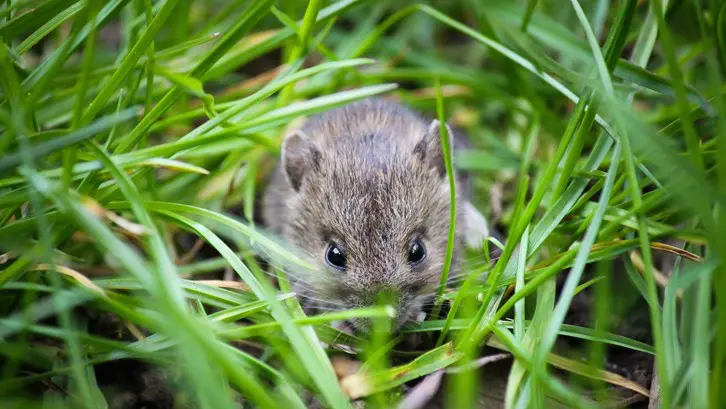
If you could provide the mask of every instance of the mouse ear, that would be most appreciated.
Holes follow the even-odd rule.
[[[443,147],[441,141],[441,124],[439,120],[435,119],[430,124],[422,140],[414,147],[414,153],[418,154],[424,162],[435,168],[442,177],[446,175]],[[453,152],[454,144],[454,136],[453,132],[449,126],[445,124],[448,136],[450,152]]]
[[[299,191],[304,175],[312,169],[319,167],[320,152],[309,137],[300,130],[295,130],[286,136],[282,146],[282,166],[288,179],[294,190]]]
[[[491,235],[488,222],[484,216],[467,200],[464,200],[461,206],[463,214],[464,237],[465,243],[470,249],[479,249],[483,248],[485,240]]]

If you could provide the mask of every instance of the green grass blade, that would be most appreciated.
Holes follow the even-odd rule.
[[[437,301],[431,314],[432,318],[438,318],[439,312],[441,305],[441,296],[448,282],[451,266],[454,248],[456,229],[457,199],[456,186],[456,181],[452,163],[453,159],[452,154],[453,149],[450,145],[450,136],[448,131],[441,92],[440,83],[437,82],[436,87],[437,92],[436,101],[438,120],[440,124],[440,138],[448,181],[449,186],[450,204],[449,227],[444,263],[436,296]],[[440,338],[436,345],[441,346],[445,334],[443,332]]]
[[[101,109],[103,109],[109,100],[117,91],[121,84],[135,67],[139,59],[146,50],[151,44],[158,31],[162,28],[168,18],[171,14],[179,0],[166,0],[156,15],[151,23],[143,32],[137,41],[129,51],[119,67],[101,89],[97,95],[90,103],[85,111],[81,121],[82,124],[86,124],[92,121]]]
[[[129,120],[138,115],[138,108],[130,108],[117,114],[111,115],[101,118],[88,126],[67,134],[62,137],[58,138],[33,146],[29,149],[28,154],[33,158],[38,158],[89,139],[95,136],[99,133],[109,129],[115,125]],[[14,153],[0,159],[0,171],[5,171],[18,165],[23,161],[21,153]]]
[[[232,46],[265,14],[273,0],[261,0],[255,2],[248,8],[232,30],[222,36],[220,40],[194,68],[189,74],[190,77],[204,80],[204,76],[223,55],[227,53]],[[154,122],[158,120],[182,95],[182,90],[176,87],[166,93],[152,110],[146,113],[142,121],[124,139],[114,152],[125,153],[134,146],[148,130]]]
[[[201,224],[185,217],[171,212],[164,212],[167,216],[171,217],[196,233],[203,237],[225,257],[232,267],[251,288],[260,299],[265,300],[269,303],[273,315],[280,324],[288,337],[299,358],[303,363],[328,403],[334,407],[350,407],[348,401],[341,391],[331,365],[327,360],[323,361],[320,357],[325,355],[313,350],[321,348],[319,344],[312,340],[296,326],[285,309],[272,295],[272,290],[256,278],[249,270],[234,254],[225,243],[220,240],[214,233]],[[225,217],[221,216],[219,221],[226,221]]]

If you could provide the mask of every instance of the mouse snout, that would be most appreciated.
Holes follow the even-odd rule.
[[[396,332],[406,325],[416,322],[420,322],[424,320],[427,315],[419,307],[406,305],[402,305],[399,303],[398,307],[394,307],[393,316],[389,318],[389,321],[386,328],[392,332]],[[355,318],[345,321],[343,326],[354,332],[365,334],[371,331],[375,324],[376,319],[365,317],[360,318]]]
[[[351,308],[360,308],[376,306],[391,306],[393,315],[390,319],[389,327],[391,331],[396,331],[408,324],[421,321],[425,318],[425,314],[422,309],[421,303],[416,301],[416,297],[412,297],[408,294],[407,290],[385,285],[379,286],[372,285],[364,291],[357,291],[356,296],[348,298]],[[372,328],[375,320],[370,318],[358,318],[347,321],[356,332],[365,333],[369,332]]]
[[[397,317],[403,300],[402,291],[394,286],[384,284],[382,285],[371,285],[359,292],[357,302],[359,307],[388,306],[392,307],[396,312]]]

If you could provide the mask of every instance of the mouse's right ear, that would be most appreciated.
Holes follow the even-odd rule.
[[[418,154],[427,164],[437,170],[441,177],[445,177],[447,173],[446,169],[443,149],[441,141],[441,124],[439,120],[435,119],[430,124],[422,140],[418,142],[414,149],[414,153]],[[449,145],[452,152],[454,148],[454,135],[452,130],[447,123],[443,125],[447,131]]]
[[[295,130],[286,136],[282,146],[282,166],[289,181],[294,190],[299,191],[305,174],[311,170],[319,166],[320,157],[320,153],[314,143],[305,133],[300,130]]]

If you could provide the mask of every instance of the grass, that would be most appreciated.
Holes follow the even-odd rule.
[[[308,407],[312,398],[331,408],[352,407],[351,398],[366,400],[368,407],[407,406],[439,385],[437,376],[445,372],[444,400],[451,407],[477,407],[479,393],[499,387],[504,407],[604,406],[720,408],[726,405],[726,269],[721,259],[726,255],[726,102],[724,98],[726,4],[718,1],[520,1],[479,3],[473,0],[421,2],[325,1],[57,0],[1,0],[0,11],[0,398],[11,407],[113,407],[126,384],[110,375],[136,380],[145,369],[123,369],[122,362],[141,362],[162,372],[178,407],[233,408],[242,400],[256,407]],[[456,154],[447,168],[471,173],[474,203],[506,236],[498,259],[470,252],[462,263],[442,272],[442,282],[454,277],[457,285],[438,291],[434,317],[395,336],[386,332],[389,309],[378,307],[305,316],[281,273],[260,264],[254,255],[266,255],[274,266],[313,267],[254,223],[256,204],[287,131],[306,117],[372,95],[393,98],[467,132],[473,148]],[[331,321],[368,316],[376,322],[371,339],[339,332]],[[496,386],[484,365],[496,349],[515,357]],[[653,385],[626,365],[623,373],[610,364],[619,356],[659,374]],[[362,362],[362,369],[341,375],[340,348]],[[429,341],[413,352],[396,343],[412,333]]]

